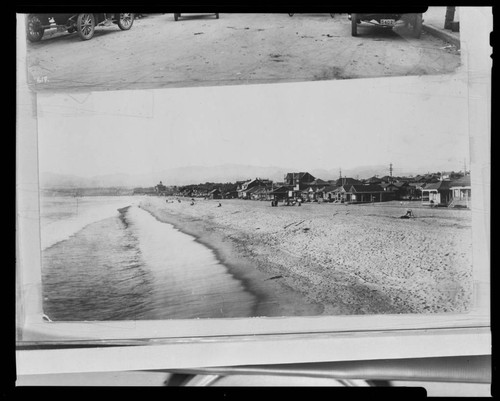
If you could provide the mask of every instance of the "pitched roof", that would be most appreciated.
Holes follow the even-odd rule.
[[[328,182],[318,178],[309,183],[307,184],[313,185],[317,185],[315,186],[322,185],[326,185],[330,184]]]
[[[283,185],[285,186],[281,186],[271,191],[270,194],[277,194],[284,193],[288,193],[289,190],[292,190],[292,186]]]
[[[371,177],[367,179],[366,180],[367,183],[378,183],[382,181],[379,177],[374,176],[372,177]]]
[[[430,183],[426,184],[424,188],[422,189],[427,190],[446,190],[450,189],[451,185],[451,181],[437,181],[439,182]]]
[[[358,193],[377,192],[383,192],[384,190],[380,185],[374,184],[368,184],[362,185],[364,184],[359,185],[355,184],[350,186],[350,191],[354,190],[354,191]]]
[[[470,174],[469,176],[465,176],[458,179],[454,180],[451,181],[451,187],[458,187],[471,186],[471,181]]]
[[[310,174],[311,173],[305,172],[300,172],[298,173],[287,173],[286,177],[287,179],[292,178],[298,178],[300,182],[304,176],[308,175],[312,177],[314,181],[315,177]]]
[[[248,194],[256,193],[263,187],[257,186],[250,188],[243,192],[246,192]]]
[[[344,192],[348,192],[350,190],[351,186],[352,185],[345,185],[341,186],[338,186],[332,191],[336,193],[344,191]]]
[[[252,188],[251,193],[260,194],[264,193],[265,194],[269,192],[269,189],[265,187],[261,186]],[[256,188],[255,189],[255,190],[252,189]]]
[[[396,186],[395,183],[391,183],[383,182],[385,183],[377,184],[371,184],[374,185],[380,185],[382,188],[386,188],[390,186]]]
[[[392,183],[399,188],[403,187],[401,186],[406,186],[410,184],[406,181],[399,181]]]
[[[362,182],[353,178],[345,177],[337,179],[336,184],[337,186],[346,185],[355,185],[362,184]]]
[[[324,192],[330,192],[334,191],[334,190],[339,187],[332,185],[328,185],[324,187],[321,190]]]

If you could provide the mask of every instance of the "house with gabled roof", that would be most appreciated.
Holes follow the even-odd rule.
[[[346,185],[359,185],[363,184],[361,181],[353,178],[347,177],[338,178],[335,185],[338,187]]]
[[[350,185],[340,185],[342,186],[337,186],[332,190],[326,193],[327,197],[331,198],[334,202],[338,203],[338,202],[342,203],[347,202],[350,197],[348,194],[350,187]]]
[[[222,197],[222,195],[220,189],[216,188],[208,192],[208,193],[207,197],[211,199],[221,199]]]
[[[284,184],[293,186],[295,190],[303,190],[309,183],[314,182],[316,178],[307,172],[299,172],[297,173],[287,173],[284,179]]]
[[[324,201],[332,202],[335,201],[335,196],[334,192],[336,188],[339,188],[334,185],[329,184],[329,185],[322,187],[318,189],[318,194],[322,197]]]
[[[382,183],[382,181],[378,176],[374,176],[365,180],[365,183],[368,184],[378,184]]]
[[[360,184],[362,185],[354,184],[356,185],[351,185],[349,189],[346,194],[347,196],[347,202],[352,203],[382,202],[386,201],[395,200],[395,192],[391,191],[385,191],[380,185],[374,184]]]
[[[291,185],[281,185],[276,188],[272,189],[269,193],[270,198],[274,200],[279,201],[291,199],[300,197],[302,191],[298,190],[294,190],[294,187]]]
[[[435,206],[448,206],[448,205],[452,199],[451,181],[440,181],[428,183],[423,187],[422,192],[422,197],[421,199],[422,205]]]
[[[450,189],[452,192],[452,199],[449,205],[451,207],[462,207],[471,208],[471,193],[472,191],[470,174],[461,178],[452,181],[450,185]]]
[[[398,187],[394,184],[396,183],[388,182],[384,182],[375,185],[380,185],[380,186],[383,190],[387,192],[391,191],[393,192],[397,192]],[[371,184],[374,185],[376,184]]]
[[[253,179],[251,179],[242,183],[239,186],[237,190],[238,194],[238,198],[243,199],[248,199],[250,198],[250,194],[249,190],[254,187],[262,186],[263,184],[261,180],[257,178]]]

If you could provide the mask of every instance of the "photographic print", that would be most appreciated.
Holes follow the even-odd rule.
[[[97,320],[255,317],[467,312],[472,300],[472,198],[467,119],[467,100],[461,80],[416,77],[412,82],[381,79],[295,85],[257,85],[244,88],[230,87],[37,95],[43,302],[44,312],[49,320]]]
[[[292,11],[272,14],[226,13],[222,11],[136,14],[17,14],[16,246],[16,365],[21,374],[154,370],[232,366],[378,360],[480,356],[490,353],[490,279],[489,275],[490,157],[491,9],[486,7],[429,7],[421,14],[300,13]]]
[[[430,7],[422,14],[320,14],[295,13],[281,14],[145,14],[26,14],[27,85],[36,95],[43,312],[47,320],[124,320],[458,313],[470,311],[473,295],[472,226],[473,185],[469,147],[467,84],[461,74],[459,11],[456,7]],[[435,27],[444,22],[449,32],[445,36],[434,33]],[[158,44],[168,36],[163,52]]]
[[[454,7],[430,7],[423,13],[346,14],[324,13],[218,13],[214,13],[96,14],[30,14],[26,16],[27,58],[29,85],[36,91],[75,91],[167,88],[338,80],[357,78],[428,75],[441,75],[455,72],[460,65],[459,9]]]

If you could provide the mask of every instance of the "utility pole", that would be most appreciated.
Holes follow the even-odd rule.
[[[390,182],[392,182],[393,172],[393,165],[394,164],[390,163]]]

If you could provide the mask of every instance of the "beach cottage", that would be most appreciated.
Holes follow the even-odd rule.
[[[218,188],[211,190],[208,194],[208,198],[211,199],[221,199],[222,197],[220,189],[216,189]]]
[[[449,205],[451,207],[461,207],[470,208],[471,196],[471,181],[470,176],[465,176],[459,179],[451,181],[450,189],[452,193],[452,199]]]
[[[394,182],[394,184],[396,188],[396,199],[407,199],[414,198],[415,196],[415,191],[414,187],[410,186],[408,181],[396,181],[398,182]]]
[[[335,191],[337,187],[333,185],[328,185],[319,189],[318,194],[322,196],[324,201],[330,202],[334,202],[335,200]]]
[[[332,194],[331,198],[337,203],[344,203],[350,201],[351,194],[349,193],[350,187],[350,185],[341,185],[343,186],[338,186],[330,193]]]
[[[356,203],[379,202],[389,201],[395,199],[395,191],[385,191],[380,185],[372,184],[366,184],[364,185],[351,185],[349,189],[346,194],[349,203]]]
[[[314,176],[307,172],[301,172],[297,173],[287,173],[284,179],[284,184],[293,186],[293,190],[302,190],[306,188],[311,183],[315,180]]]
[[[422,197],[421,201],[422,205],[435,206],[448,206],[448,205],[452,199],[451,181],[440,181],[433,183],[429,183],[424,186],[422,190]]]
[[[356,179],[348,177],[344,177],[337,179],[337,180],[335,184],[338,187],[342,186],[359,185],[363,184],[362,182]]]
[[[252,179],[242,183],[238,190],[237,189],[238,194],[238,198],[243,199],[251,199],[251,192],[250,190],[255,187],[262,186],[263,184],[261,180],[257,178],[256,179]]]
[[[398,187],[394,184],[396,183],[388,182],[383,182],[379,184],[378,184],[384,191],[388,192],[392,192],[396,193],[398,189]],[[371,184],[374,185],[376,184]]]

